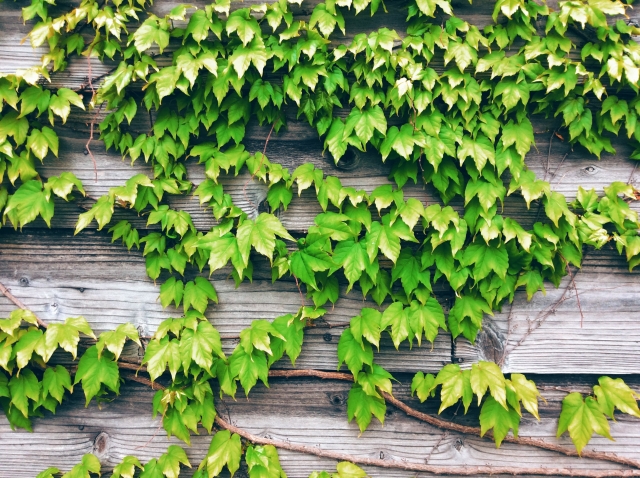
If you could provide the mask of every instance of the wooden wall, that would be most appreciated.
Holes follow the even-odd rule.
[[[575,276],[575,288],[567,278],[558,290],[548,284],[546,296],[538,293],[530,303],[519,292],[513,306],[487,318],[476,345],[441,333],[433,345],[395,351],[390,340],[383,341],[378,361],[401,382],[394,386],[395,396],[426,412],[437,413],[436,401],[420,404],[410,397],[409,384],[415,370],[435,372],[452,361],[468,368],[476,360],[495,360],[508,372],[526,373],[536,380],[547,402],[542,405],[540,422],[527,415],[519,433],[571,446],[569,437],[554,438],[561,401],[568,391],[587,391],[599,375],[625,376],[630,385],[640,386],[640,336],[638,329],[640,272],[628,273],[625,261],[612,248],[587,253],[583,267]],[[139,172],[151,173],[141,160],[132,167],[95,140],[91,147],[97,162],[97,182],[91,158],[84,153],[91,114],[74,109],[67,125],[60,128],[60,158],[47,160],[38,170],[45,177],[72,170],[83,182],[90,198],[68,203],[58,200],[51,230],[39,221],[17,233],[8,226],[0,229],[0,282],[46,321],[53,322],[83,314],[96,331],[108,330],[128,320],[137,326],[142,336],[150,337],[161,320],[181,313],[171,308],[163,310],[158,300],[159,287],[147,277],[141,253],[110,242],[107,232],[88,229],[76,236],[72,235],[77,216],[95,198]],[[258,385],[248,398],[219,402],[218,411],[234,424],[259,435],[370,457],[445,465],[570,466],[577,469],[616,468],[612,465],[506,443],[498,450],[491,441],[442,431],[419,422],[390,406],[384,427],[376,422],[362,435],[345,417],[349,383],[301,379],[273,379],[269,389]],[[0,477],[31,477],[48,465],[68,469],[86,452],[95,452],[107,470],[129,453],[146,460],[162,453],[169,443],[158,419],[151,419],[151,390],[130,382],[112,403],[84,408],[84,398],[78,392],[52,416],[34,420],[34,432],[11,431],[4,417],[0,418]],[[640,182],[628,145],[617,141],[615,155],[604,154],[601,162],[551,136],[557,122],[539,119],[535,121],[536,147],[527,158],[527,165],[539,176],[549,179],[553,188],[572,198],[580,185],[599,189],[613,181]],[[253,281],[236,288],[225,269],[211,277],[221,302],[209,308],[208,316],[224,338],[225,351],[232,351],[240,331],[257,318],[272,318],[298,309],[301,299],[294,282],[285,280],[272,285],[268,264],[257,262]],[[313,129],[292,119],[287,130],[270,139],[266,155],[290,168],[309,161],[340,178],[343,184],[370,190],[388,182],[388,168],[373,154],[364,154],[347,167],[337,167],[325,155]],[[337,342],[346,322],[372,301],[363,302],[359,292],[343,292],[337,304],[317,327],[308,331],[297,367],[336,370]],[[38,62],[41,53],[20,42],[29,29],[18,17],[24,2],[0,3],[0,71],[9,72]],[[623,417],[611,425],[615,443],[597,436],[588,448],[633,457],[640,456],[640,420]],[[267,195],[264,186],[242,175],[223,180],[235,203],[254,215]],[[406,13],[398,2],[387,3],[389,13],[346,19],[350,34],[383,26],[402,30]],[[278,215],[289,230],[303,233],[319,211],[316,201],[304,194]],[[331,461],[282,451],[281,461],[290,478],[305,477],[314,469],[335,469]],[[73,61],[67,71],[53,78],[52,86],[77,87],[87,81],[87,59]],[[172,199],[172,207],[187,210],[200,230],[214,225],[212,215],[200,207],[196,197]],[[489,23],[493,3],[486,1],[470,6],[459,1],[455,12],[480,26]],[[527,210],[518,197],[507,199],[504,213],[532,224],[538,209]],[[196,466],[208,448],[208,435],[194,436],[187,453]],[[268,131],[255,125],[248,129],[247,149],[261,152]],[[405,195],[431,203],[438,200],[431,190],[407,185]],[[143,230],[147,221],[121,208],[114,219],[127,218]],[[189,162],[189,179],[196,184],[204,179],[203,167]],[[368,469],[372,476],[410,477],[416,473]],[[460,423],[477,424],[477,409],[465,416],[445,415]],[[14,306],[0,295],[0,317],[6,316]],[[160,14],[169,10],[172,2],[161,0],[152,7]],[[93,61],[93,75],[102,75],[111,67]],[[140,359],[142,351],[130,346],[126,353],[130,359]],[[305,2],[299,16],[308,16],[314,4]]]

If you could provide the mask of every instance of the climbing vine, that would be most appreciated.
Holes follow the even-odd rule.
[[[95,123],[105,144],[130,160],[149,163],[151,175],[138,174],[99,198],[77,218],[76,235],[94,223],[130,248],[142,249],[149,278],[160,281],[160,302],[182,308],[185,316],[164,320],[147,345],[141,365],[130,363],[120,357],[127,339],[141,345],[137,330],[129,323],[96,336],[82,316],[47,325],[13,298],[19,308],[0,324],[0,404],[12,427],[31,428],[30,417],[53,411],[80,384],[88,403],[118,394],[123,379],[139,380],[157,389],[152,404],[167,433],[189,444],[191,433],[218,430],[196,476],[217,476],[225,467],[233,475],[243,455],[250,476],[284,476],[276,450],[277,446],[237,430],[217,416],[214,394],[236,396],[239,383],[247,396],[260,379],[267,386],[272,365],[287,355],[294,366],[304,344],[304,330],[338,301],[340,279],[375,302],[351,319],[338,344],[339,369],[345,364],[350,373],[327,378],[352,380],[346,413],[364,433],[374,417],[383,423],[388,402],[422,418],[393,397],[392,375],[374,361],[383,334],[389,334],[394,345],[433,342],[440,330],[475,341],[485,315],[501,309],[523,287],[529,299],[581,265],[584,251],[613,243],[632,269],[640,262],[638,214],[628,205],[639,194],[630,183],[614,182],[600,193],[580,188],[571,203],[528,169],[523,159],[534,145],[533,116],[561,119],[557,135],[595,155],[614,151],[610,138],[623,134],[636,150],[629,157],[640,160],[640,46],[632,39],[640,30],[624,21],[629,6],[618,0],[560,1],[557,11],[530,0],[497,0],[491,24],[481,29],[457,17],[448,0],[410,0],[403,34],[384,28],[342,42],[335,40],[346,33],[344,11],[383,16],[387,6],[379,0],[332,0],[315,5],[308,20],[300,20],[290,0],[233,9],[229,0],[218,0],[200,9],[180,4],[160,18],[146,1],[85,1],[65,12],[51,0],[35,0],[23,10],[23,19],[36,21],[28,37],[34,47],[48,46],[41,65],[0,77],[0,209],[3,223],[20,229],[40,217],[50,226],[57,197],[67,201],[87,193],[72,171],[44,179],[36,166],[60,150],[56,128],[79,107],[93,116],[86,152],[90,156]],[[497,364],[480,361],[464,371],[456,364],[445,365],[436,375],[417,372],[410,389],[422,402],[439,394],[441,410],[462,403],[465,413],[475,397],[480,408],[480,428],[464,431],[519,443],[518,430],[524,410],[538,419],[539,389],[521,373],[505,377]],[[204,316],[211,302],[218,303],[217,291],[205,276],[230,265],[236,285],[253,278],[253,261],[261,255],[269,260],[274,281],[291,276],[312,304],[272,320],[254,320],[229,357],[223,352],[219,333]],[[269,137],[287,126],[287,111],[314,127],[336,164],[353,151],[373,151],[391,167],[391,183],[366,192],[347,185],[308,162],[291,171],[267,157]],[[620,379],[601,377],[588,397],[572,392],[563,400],[557,435],[569,432],[575,451],[527,438],[533,446],[640,467],[637,461],[584,449],[594,433],[610,438],[609,423],[616,411],[640,417],[636,393]],[[172,445],[163,456],[144,464],[129,456],[114,469],[113,477],[176,477],[181,466],[191,466],[182,448]],[[39,82],[61,71],[78,55],[116,64],[103,78],[92,77],[76,91]],[[266,185],[268,213],[243,210],[225,190],[223,177],[242,174]],[[322,211],[305,234],[291,234],[276,215],[305,190],[313,192]],[[171,197],[194,194],[217,221],[209,231],[197,230],[188,212],[172,208]],[[502,202],[511,194],[538,211],[531,226],[503,214]],[[242,141],[252,118],[271,129],[262,151],[250,152]],[[430,205],[404,195],[403,188],[409,181],[433,187],[442,201]],[[152,232],[137,230],[128,220],[112,221],[116,208],[132,209],[146,218]],[[83,477],[100,472],[99,460],[89,454],[64,477]],[[336,473],[313,473],[314,477],[367,476],[348,459],[340,459]],[[443,284],[456,298],[447,314],[433,286]],[[73,366],[49,363],[58,348],[72,354]],[[192,167],[203,169],[207,179],[196,185],[188,178]],[[96,341],[77,358],[80,335]],[[38,476],[44,478],[60,473],[52,467]],[[184,280],[189,269],[198,271],[194,280]],[[448,473],[485,473],[477,468]],[[405,468],[438,472],[433,466]],[[147,373],[150,380],[126,371]],[[149,116],[150,128],[140,126]]]

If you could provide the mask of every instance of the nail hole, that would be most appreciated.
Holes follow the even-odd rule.
[[[23,278],[20,278],[19,282],[21,286],[25,287],[29,285],[29,279],[25,277],[21,277]]]
[[[332,334],[327,332],[323,336],[323,340],[326,342],[331,342],[332,340]]]
[[[589,174],[594,174],[597,170],[597,168],[591,165],[586,167],[583,170]]]

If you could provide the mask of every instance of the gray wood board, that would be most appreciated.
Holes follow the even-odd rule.
[[[570,276],[566,277],[558,289],[546,283],[546,296],[538,292],[529,303],[524,292],[517,292],[512,308],[508,303],[493,317],[485,316],[483,328],[474,346],[465,339],[456,339],[455,356],[465,367],[478,360],[491,360],[502,364],[504,372],[539,373],[576,373],[631,374],[638,373],[640,360],[640,333],[636,325],[640,304],[637,296],[640,285],[640,271],[628,272],[625,259],[612,246],[605,246],[601,251],[588,251],[581,270],[573,274],[578,293],[577,297]],[[561,300],[566,291],[565,300]]]
[[[615,469],[617,465],[578,458],[573,458],[534,448],[505,443],[497,450],[492,441],[440,430],[411,418],[389,405],[384,426],[375,421],[361,436],[355,422],[347,423],[346,404],[350,384],[346,382],[324,381],[310,379],[270,380],[270,389],[258,384],[247,400],[239,394],[236,402],[226,396],[223,405],[216,397],[216,405],[220,414],[235,425],[261,436],[367,457],[448,466],[491,464],[516,467],[545,466],[549,467],[570,466],[576,469]],[[158,419],[151,419],[151,402],[154,391],[138,384],[122,385],[122,395],[98,408],[93,402],[87,409],[80,389],[58,409],[57,415],[34,420],[34,433],[21,430],[11,432],[5,418],[0,417],[0,476],[31,477],[46,466],[56,466],[66,470],[79,461],[84,453],[96,453],[106,470],[112,468],[123,456],[132,454],[144,461],[160,455],[170,443],[182,444],[174,438],[168,441]],[[555,434],[561,401],[566,392],[549,389],[542,392],[548,403],[541,403],[541,418],[539,422],[525,412],[519,436],[529,436],[571,446],[568,435],[556,440]],[[640,446],[640,420],[621,415],[616,422],[611,422],[611,433],[616,439],[615,443],[596,435],[588,448],[635,457]],[[335,463],[330,460],[284,451],[280,451],[280,457],[283,468],[290,478],[307,477],[312,470],[335,470]],[[427,413],[435,414],[439,403],[435,400],[422,404],[409,397],[408,384],[411,376],[402,376],[400,384],[394,385],[394,396]],[[191,463],[196,467],[205,454],[211,438],[202,429],[200,436],[193,436],[191,446],[185,447]],[[413,477],[416,473],[366,468],[372,477]],[[477,425],[477,410],[471,410],[468,416],[453,416],[451,411],[443,413],[445,417],[460,423]],[[564,380],[563,388],[576,389],[573,384]],[[37,453],[39,460],[24,459]],[[579,382],[577,389],[583,390],[585,385]],[[192,473],[186,470],[185,477]]]
[[[0,281],[46,322],[55,322],[79,315],[85,316],[96,332],[111,330],[121,323],[132,322],[143,336],[151,336],[162,319],[182,316],[182,311],[171,307],[164,310],[158,300],[160,283],[154,284],[146,275],[144,259],[139,252],[129,252],[120,244],[112,244],[104,234],[87,232],[75,237],[69,234],[29,234],[7,233],[4,229],[0,233]],[[206,315],[224,338],[225,352],[230,353],[236,345],[239,332],[256,319],[271,319],[287,313],[295,313],[301,305],[300,293],[292,280],[282,280],[272,285],[268,261],[257,258],[253,283],[244,282],[237,290],[228,270],[217,271],[211,278],[219,298],[219,304],[211,304]],[[337,343],[346,323],[364,307],[376,307],[372,300],[363,301],[360,293],[355,291],[346,294],[343,286],[338,302],[316,326],[307,330],[302,353],[296,364],[298,368],[337,369]],[[377,361],[391,371],[436,371],[451,360],[451,341],[449,333],[441,333],[431,349],[429,342],[411,350],[405,345],[397,352],[388,338],[383,341]],[[7,299],[0,295],[0,316],[6,316],[16,307]],[[138,359],[141,352],[131,349],[132,359]],[[290,368],[287,361],[282,361],[278,366]],[[305,305],[313,305],[307,299]]]

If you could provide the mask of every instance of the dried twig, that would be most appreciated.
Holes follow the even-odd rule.
[[[18,307],[21,309],[30,311],[36,319],[39,326],[46,329],[48,325],[42,320],[32,311],[28,308],[16,297],[0,282],[0,292]]]

